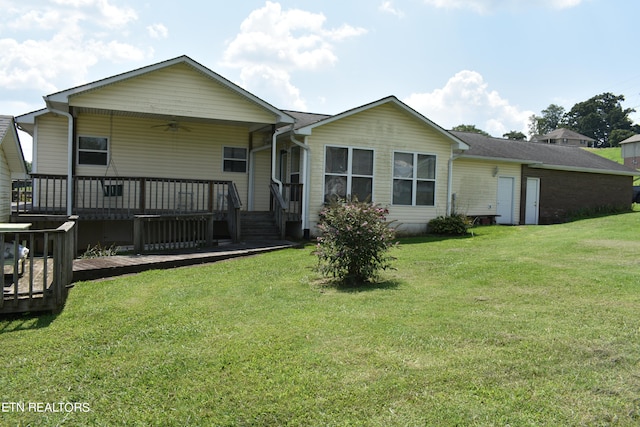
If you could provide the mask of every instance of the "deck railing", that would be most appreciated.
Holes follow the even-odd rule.
[[[134,251],[138,253],[145,253],[157,251],[191,249],[212,246],[213,242],[215,213],[208,213],[204,213],[169,215],[135,215],[133,229]],[[227,188],[228,193],[225,198],[224,204],[227,208],[227,213],[229,233],[234,242],[239,241],[240,231],[240,214],[241,202],[235,184],[231,183]]]
[[[68,291],[68,285],[72,282],[73,270],[73,262],[76,252],[76,232],[75,221],[70,220],[55,229],[39,230],[28,230],[17,232],[0,232],[0,268],[3,272],[3,297],[0,301],[0,313],[12,313],[46,311],[57,312],[61,310],[65,302]],[[22,246],[29,249],[28,255],[21,259],[19,255]]]
[[[227,198],[232,182],[228,181],[138,177],[114,177],[74,176],[73,181],[73,213],[81,215],[85,219],[127,219],[137,215],[202,213],[225,213],[228,207]],[[31,199],[18,197],[14,205],[14,213],[38,213],[56,215],[64,215],[67,211],[67,177],[63,175],[41,174],[31,174]]]
[[[277,183],[271,182],[270,186],[271,202],[271,211],[273,212],[276,224],[277,224],[280,234],[280,239],[284,240],[286,232],[286,212],[287,206],[285,201],[280,191]]]
[[[300,221],[302,213],[303,188],[303,184],[297,183],[283,183],[282,192],[282,197],[285,203],[286,217],[286,221]]]

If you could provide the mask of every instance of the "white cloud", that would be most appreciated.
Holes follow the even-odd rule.
[[[141,60],[149,56],[150,48],[141,48],[121,40],[126,27],[137,20],[137,13],[132,8],[114,6],[107,0],[51,0],[55,7],[38,6],[37,2],[25,1],[6,10],[9,15],[5,21],[11,23],[12,38],[0,38],[0,47],[0,88],[37,90],[47,93],[86,82],[89,69],[101,60],[118,61]]]
[[[146,28],[148,33],[151,38],[158,39],[166,39],[168,36],[168,29],[163,24],[159,23],[148,26]]]
[[[400,18],[404,17],[404,12],[403,12],[399,9],[395,7],[392,1],[384,1],[380,4],[379,9],[380,11],[394,15]]]
[[[491,90],[481,74],[474,71],[465,70],[459,72],[449,79],[444,87],[429,93],[413,93],[403,100],[413,108],[419,111],[439,125],[449,129],[460,124],[474,125],[494,136],[501,137],[504,133],[514,130],[527,133],[528,118],[535,112],[521,109],[510,104],[508,100],[501,97],[497,91]]]
[[[457,9],[469,9],[478,13],[490,13],[500,9],[516,10],[535,7],[547,7],[555,9],[564,9],[577,6],[585,0],[423,0],[427,4],[438,8]]]
[[[240,33],[227,44],[223,59],[223,66],[241,69],[242,85],[254,91],[256,87],[268,87],[280,90],[279,97],[287,96],[282,105],[293,104],[298,108],[304,108],[304,103],[297,88],[291,82],[291,73],[300,70],[313,71],[333,66],[338,60],[334,43],[366,33],[365,29],[344,24],[336,28],[325,28],[326,17],[322,14],[296,9],[283,10],[281,4],[267,1],[265,6],[250,13],[240,26]]]
[[[90,12],[97,10],[99,15],[95,16],[95,12],[86,16],[96,18],[92,21],[99,25],[110,28],[118,28],[122,27],[138,18],[136,11],[132,8],[128,7],[119,7],[112,4],[107,0],[52,0],[53,3],[63,6],[70,6],[75,9],[79,10],[86,9]]]

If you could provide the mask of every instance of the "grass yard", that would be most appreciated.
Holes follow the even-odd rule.
[[[397,270],[385,272],[381,282],[364,289],[337,289],[328,285],[312,269],[316,262],[310,246],[193,268],[149,272],[111,280],[77,283],[62,314],[52,317],[0,319],[0,336],[4,368],[0,375],[1,425],[246,426],[360,426],[640,426],[640,212],[557,225],[521,227],[492,226],[474,229],[474,238],[407,238],[395,252]],[[84,405],[72,411],[59,402]]]
[[[618,163],[623,164],[624,162],[622,156],[622,151],[621,147],[609,147],[607,148],[585,148],[586,150]]]

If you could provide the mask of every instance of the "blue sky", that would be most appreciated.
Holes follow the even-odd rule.
[[[636,22],[640,12],[640,2],[609,0],[357,0],[342,1],[276,0],[209,1],[173,0],[0,0],[3,19],[0,23],[0,114],[19,115],[42,108],[44,95],[185,54],[279,108],[329,114],[335,114],[393,94],[446,129],[461,124],[472,124],[498,137],[511,130],[527,131],[528,118],[553,103],[569,109],[576,103],[607,91],[627,98],[622,107],[640,109],[640,59],[636,47]],[[31,158],[31,141],[21,133],[26,158]],[[639,124],[639,113],[631,116]]]

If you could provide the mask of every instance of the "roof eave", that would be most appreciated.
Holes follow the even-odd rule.
[[[627,171],[617,170],[603,169],[580,167],[571,166],[553,165],[539,163],[528,165],[529,167],[539,169],[555,170],[576,172],[591,173],[612,175],[625,176],[640,176],[640,171],[633,171],[631,170]]]
[[[125,80],[136,77],[171,66],[181,63],[187,64],[212,79],[250,101],[265,109],[274,115],[277,124],[288,124],[295,123],[295,119],[287,114],[235,84],[201,64],[187,56],[183,55],[178,57],[110,77],[90,83],[45,96],[45,102],[48,108],[61,111],[68,112],[69,108],[69,98],[75,95],[110,85]]]
[[[487,161],[491,161],[496,162],[496,161],[508,163],[523,164],[529,164],[527,165],[535,164],[539,164],[539,162],[534,160],[526,160],[510,158],[497,157],[462,154],[459,158],[476,160]]]

